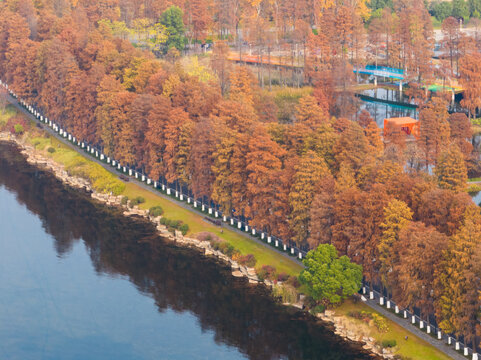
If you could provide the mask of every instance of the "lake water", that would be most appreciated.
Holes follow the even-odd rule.
[[[402,104],[396,104],[386,103],[381,101],[363,100],[360,106],[360,111],[367,110],[380,128],[384,128],[384,119],[394,117],[410,117],[418,119],[418,112],[416,108],[400,105]],[[393,89],[378,87],[380,88],[366,90],[362,91],[361,94],[381,100],[386,100],[404,103],[414,103],[405,94]]]
[[[179,248],[158,238],[151,223],[139,219],[125,218],[117,211],[92,202],[87,195],[64,187],[51,175],[28,165],[14,146],[0,143],[0,360],[76,359],[80,360],[111,359],[119,360],[182,359],[371,359],[358,345],[343,341],[311,316],[275,303],[263,286],[251,286],[243,279],[232,278],[229,267],[201,256],[193,250]]]

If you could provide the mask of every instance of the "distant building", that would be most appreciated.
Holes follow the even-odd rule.
[[[408,135],[412,135],[414,138],[418,139],[420,135],[420,128],[419,121],[413,118],[409,117],[400,117],[396,118],[392,118],[384,119],[384,137],[388,137],[390,135],[402,132]]]

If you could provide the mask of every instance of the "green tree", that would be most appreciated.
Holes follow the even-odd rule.
[[[167,34],[167,39],[165,48],[163,53],[167,53],[169,49],[174,47],[180,51],[184,49],[186,43],[185,32],[185,27],[183,21],[183,11],[179,7],[175,6],[171,6],[162,13],[160,20],[161,25],[163,25]]]
[[[299,278],[302,284],[306,286],[310,295],[317,301],[327,304],[335,304],[352,295],[358,291],[362,284],[362,266],[351,263],[349,258],[345,256],[338,257],[337,249],[333,246],[328,244],[321,244],[316,249],[309,252],[303,262],[306,267],[301,273]]]
[[[452,3],[448,1],[442,1],[438,2],[432,2],[431,8],[431,12],[435,17],[438,21],[442,22],[447,18],[452,15],[453,9]]]
[[[471,17],[475,17],[479,18],[479,14],[481,14],[481,0],[468,0],[469,12],[470,10]]]
[[[368,7],[374,11],[379,9],[383,9],[387,7],[393,8],[393,1],[391,0],[372,0],[367,2]]]
[[[409,224],[409,221],[412,220],[413,213],[406,203],[400,200],[392,199],[384,210],[384,222],[380,225],[383,230],[379,245],[378,244],[379,258],[381,265],[380,272],[382,284],[389,289],[391,284],[389,276],[395,262],[396,255],[392,249],[395,244],[399,239],[399,234],[402,229]]]
[[[446,151],[442,152],[437,162],[437,165],[435,169],[435,173],[438,178],[439,186],[442,188],[455,191],[461,191],[466,188],[466,183],[468,178],[467,174],[467,170],[463,155],[457,146],[453,145]]]
[[[453,0],[452,3],[452,16],[461,19],[461,18],[466,22],[468,19],[469,21],[470,13],[468,5],[465,0]]]

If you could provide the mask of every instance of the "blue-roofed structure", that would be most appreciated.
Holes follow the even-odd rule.
[[[397,80],[404,80],[404,70],[400,69],[387,67],[383,66],[367,65],[366,67],[358,69],[354,69],[354,73],[369,75],[394,79]]]

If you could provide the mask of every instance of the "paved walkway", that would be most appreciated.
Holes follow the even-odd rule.
[[[433,338],[416,327],[410,324],[409,320],[398,317],[377,304],[375,300],[368,299],[366,303],[368,306],[382,314],[408,331],[423,339],[434,347],[453,359],[460,360],[466,360],[466,358],[458,353],[451,347]],[[79,153],[79,149],[70,142],[61,136],[49,127],[39,121],[16,101],[17,100],[9,95],[9,102],[27,117],[42,125],[43,129],[60,141]],[[185,209],[195,213],[201,217],[203,213],[197,211],[187,203],[176,200],[134,178],[130,178],[130,181],[135,183],[144,189],[149,191],[182,207]],[[297,258],[291,256],[285,252],[269,245],[258,238],[249,236],[247,233],[236,228],[224,224],[223,226],[258,243],[265,247],[278,253],[291,261],[300,262]],[[88,154],[82,154],[102,166],[109,171],[117,175],[111,166],[101,161],[94,157],[86,156]]]

